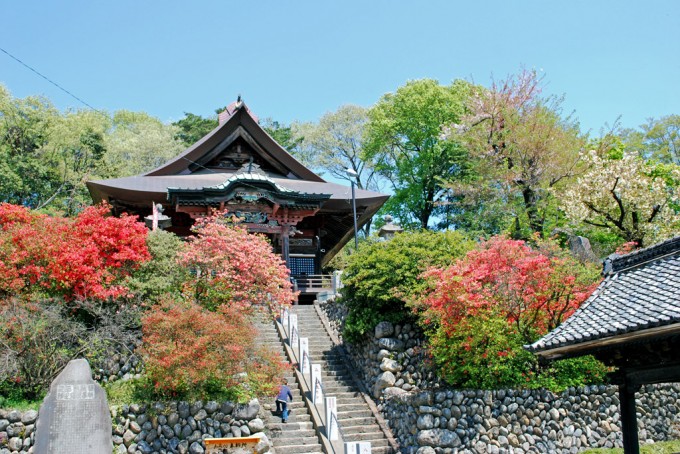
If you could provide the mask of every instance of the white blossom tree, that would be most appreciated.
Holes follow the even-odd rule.
[[[565,191],[556,195],[561,199],[561,207],[568,219],[575,224],[582,223],[597,228],[607,229],[618,235],[627,242],[635,242],[640,247],[671,237],[680,231],[680,216],[677,210],[678,197],[677,184],[680,180],[680,167],[673,165],[656,165],[646,162],[636,153],[623,152],[621,156],[600,156],[595,150],[582,154],[582,158],[589,167],[587,171],[577,179],[576,184],[572,185]]]

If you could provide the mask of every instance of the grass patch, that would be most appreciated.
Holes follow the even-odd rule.
[[[0,382],[0,408],[17,410],[21,411],[34,410],[38,410],[43,401],[44,395],[42,395],[36,399],[27,399],[19,387],[9,382]]]
[[[139,401],[137,387],[134,380],[125,380],[127,381],[118,380],[113,382],[105,384],[103,387],[106,392],[108,403],[110,405],[120,405],[134,403]]]
[[[640,445],[640,454],[674,454],[680,452],[680,440],[673,440],[675,441],[661,442],[650,444]],[[608,448],[600,448],[598,449],[590,449],[582,452],[581,454],[621,454],[624,452],[622,448],[606,449]]]
[[[228,389],[217,383],[209,383],[202,388],[185,393],[176,395],[159,395],[154,388],[152,383],[143,377],[124,381],[119,380],[105,384],[103,387],[106,392],[109,405],[119,405],[135,403],[150,403],[158,401],[177,400],[195,401],[200,400],[229,401],[241,403],[246,403],[253,397],[252,393],[242,386],[238,385]]]

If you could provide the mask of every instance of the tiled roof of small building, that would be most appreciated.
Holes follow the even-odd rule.
[[[592,341],[600,340],[657,327],[674,324],[680,321],[680,236],[662,243],[622,256],[613,256],[604,261],[604,280],[584,304],[562,324],[526,349],[538,353]]]

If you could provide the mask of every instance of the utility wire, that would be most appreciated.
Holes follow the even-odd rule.
[[[109,116],[106,113],[97,109],[74,94],[60,85],[38,71],[15,56],[10,53],[6,50],[0,47],[0,51],[1,51],[11,58],[31,71],[40,77],[44,79],[79,102],[86,106],[92,110],[100,113],[104,115]]]

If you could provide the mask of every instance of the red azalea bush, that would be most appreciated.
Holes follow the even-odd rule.
[[[524,242],[503,237],[495,237],[485,242],[449,267],[429,269],[424,275],[431,285],[429,291],[413,305],[420,311],[422,321],[429,333],[432,353],[444,379],[452,384],[465,387],[548,386],[558,388],[591,380],[602,380],[604,366],[585,368],[571,367],[564,370],[579,370],[579,376],[557,377],[539,370],[535,357],[523,349],[523,345],[532,342],[555,327],[579,307],[597,286],[599,270],[594,266],[581,263],[550,241],[537,241],[535,248]]]
[[[295,297],[289,277],[289,271],[281,258],[273,253],[271,246],[265,236],[248,233],[246,229],[237,225],[221,223],[219,215],[199,221],[195,227],[196,237],[191,239],[189,245],[179,257],[180,265],[187,267],[194,273],[194,278],[188,281],[187,290],[198,303],[214,309],[221,304],[239,305],[245,308],[268,302],[278,305],[290,304]]]
[[[185,303],[169,300],[153,307],[142,319],[144,341],[142,350],[145,360],[147,378],[154,388],[153,393],[160,396],[169,397],[185,396],[189,394],[200,396],[203,392],[214,393],[232,394],[240,387],[242,394],[252,393],[258,395],[272,392],[282,365],[275,355],[263,348],[258,348],[255,343],[256,331],[246,314],[238,306],[222,305],[215,312],[193,303]]]
[[[0,291],[6,295],[37,293],[44,293],[50,296],[62,296],[68,300],[89,298],[102,299],[121,296],[129,293],[122,283],[124,278],[142,263],[150,258],[145,242],[147,231],[144,225],[131,216],[114,217],[109,215],[109,207],[105,205],[85,208],[76,218],[59,218],[35,213],[24,207],[3,203],[0,207]]]

